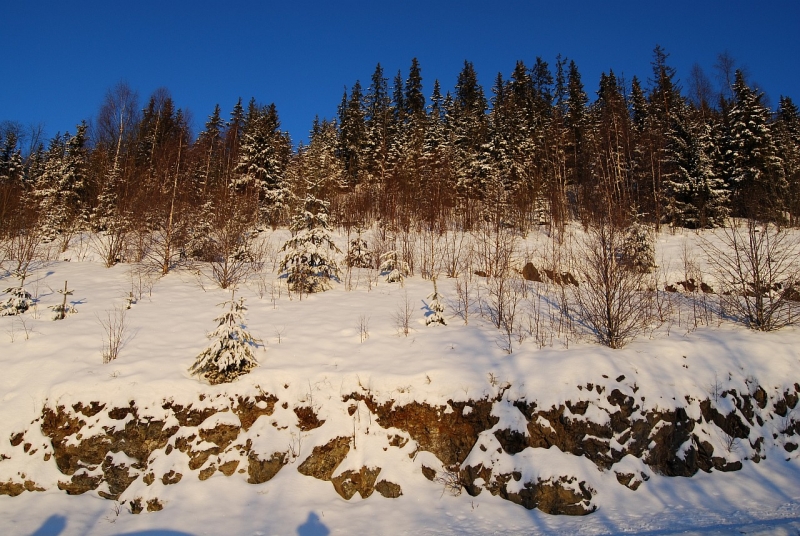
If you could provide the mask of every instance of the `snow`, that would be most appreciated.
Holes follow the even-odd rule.
[[[633,398],[640,410],[687,408],[685,396],[698,400],[716,397],[715,407],[722,416],[736,408],[729,390],[745,393],[760,384],[772,399],[800,382],[797,327],[764,334],[716,317],[707,325],[696,326],[685,316],[640,335],[620,351],[599,346],[589,337],[515,341],[510,355],[502,347],[503,334],[474,309],[466,326],[456,313],[455,279],[437,278],[448,325],[426,330],[424,319],[432,283],[416,274],[399,285],[387,283],[372,270],[356,269],[328,292],[301,296],[289,292],[277,272],[269,275],[280,295],[260,297],[256,280],[236,289],[247,302],[246,330],[266,344],[256,369],[232,383],[212,386],[191,376],[188,369],[207,344],[206,334],[231,291],[211,287],[188,269],[176,270],[159,279],[149,279],[127,264],[106,268],[81,241],[54,261],[38,264],[24,285],[38,301],[25,314],[0,318],[0,453],[0,482],[24,476],[50,489],[0,497],[0,524],[6,534],[355,534],[621,534],[796,534],[800,529],[800,455],[774,446],[758,464],[746,460],[741,471],[702,473],[690,478],[661,477],[630,455],[605,472],[584,458],[549,449],[528,448],[512,456],[501,451],[491,429],[478,438],[487,450],[473,449],[465,463],[493,462],[506,471],[521,471],[520,483],[570,475],[596,489],[597,512],[577,519],[531,511],[483,491],[478,497],[454,496],[420,475],[422,465],[442,472],[442,463],[429,452],[419,450],[405,431],[380,427],[362,400],[349,415],[341,398],[354,392],[400,405],[416,401],[455,411],[448,402],[498,398],[491,411],[500,421],[494,428],[527,433],[524,416],[510,401],[525,399],[544,409],[587,400],[588,413],[570,417],[604,424],[613,410],[606,398],[613,389]],[[151,460],[157,483],[150,487],[137,480],[124,496],[158,497],[166,506],[159,512],[131,515],[126,506],[99,497],[96,491],[70,497],[51,484],[65,478],[53,464],[41,461],[53,449],[35,422],[44,408],[101,401],[124,408],[135,399],[139,416],[165,419],[164,400],[201,410],[234,395],[255,396],[263,392],[280,397],[271,416],[263,416],[239,436],[265,455],[291,447],[295,456],[270,482],[248,485],[246,475],[217,473],[202,482],[188,469],[186,456],[176,450]],[[365,466],[382,468],[379,478],[402,484],[403,496],[342,499],[329,483],[299,474],[295,468],[318,446],[337,436],[342,429],[352,431],[356,444],[333,475]],[[658,234],[655,253],[664,283],[685,280],[685,260],[706,266],[700,254],[684,259],[684,251],[696,252],[700,238],[714,239],[714,233]],[[117,307],[125,307],[131,291],[137,299],[126,315],[127,336],[117,360],[102,364],[102,329],[98,318]],[[307,432],[273,426],[294,419],[293,408],[311,406],[325,425]],[[696,432],[713,445],[715,454],[733,459],[727,438],[704,422]],[[79,312],[53,322],[48,307],[60,303],[64,280],[74,292],[69,299]],[[221,424],[241,424],[233,412],[218,412],[197,427],[184,427],[182,437]],[[406,337],[398,330],[396,316],[407,299],[412,305],[411,329]],[[634,492],[616,481],[615,471],[650,477]],[[37,452],[31,457],[9,443],[9,438],[22,430]],[[769,436],[787,423],[772,421],[751,427],[751,436]],[[103,412],[85,420],[101,427],[124,427],[127,420],[112,420]],[[523,246],[528,252],[546,251],[546,237],[534,233]],[[184,475],[179,485],[162,486],[157,480],[171,469]],[[753,452],[746,438],[733,445],[737,460]],[[279,230],[269,237],[272,244],[283,244],[289,233]],[[358,335],[361,316],[368,319],[368,338]],[[408,442],[401,448],[386,448],[394,435]],[[135,461],[118,452],[113,461],[130,465]],[[333,235],[340,248],[346,252],[347,237]],[[0,287],[11,287],[15,278],[6,274]],[[586,385],[604,385],[602,395]]]

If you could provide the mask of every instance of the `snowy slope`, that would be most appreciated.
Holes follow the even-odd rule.
[[[159,530],[166,534],[316,534],[361,532],[386,534],[651,533],[796,533],[800,526],[800,463],[797,450],[787,451],[782,432],[794,422],[794,413],[766,416],[777,400],[800,382],[799,331],[792,327],[773,333],[756,333],[712,315],[709,325],[694,326],[685,309],[618,351],[598,346],[590,337],[558,333],[552,316],[541,313],[553,335],[543,344],[531,336],[513,341],[513,353],[506,353],[504,335],[479,313],[477,293],[468,325],[456,313],[456,281],[440,276],[437,289],[445,297],[447,326],[424,325],[432,283],[417,275],[391,285],[369,270],[355,270],[347,281],[322,294],[298,297],[273,272],[237,288],[248,304],[247,328],[266,345],[257,354],[261,366],[231,385],[210,386],[189,375],[188,369],[205,346],[219,307],[231,295],[189,269],[178,269],[161,278],[147,277],[128,264],[105,269],[87,248],[77,248],[38,266],[25,287],[39,299],[34,310],[18,317],[0,317],[0,482],[29,480],[45,490],[0,497],[0,524],[14,534],[120,534]],[[512,402],[524,400],[546,409],[587,401],[589,410],[580,418],[603,425],[612,409],[606,399],[613,389],[636,398],[642,412],[697,411],[691,418],[700,421],[699,401],[712,399],[721,415],[737,410],[728,390],[752,394],[759,385],[769,396],[763,423],[751,425],[751,440],[732,438],[705,422],[701,436],[731,460],[744,460],[741,471],[698,473],[690,478],[661,476],[632,455],[613,465],[618,473],[645,473],[649,478],[634,491],[619,483],[614,471],[554,448],[528,448],[514,455],[473,448],[464,464],[491,463],[500,471],[524,473],[521,482],[571,475],[591,486],[597,511],[585,517],[553,516],[517,505],[484,491],[476,496],[449,493],[440,479],[430,481],[421,476],[422,465],[443,470],[442,463],[401,430],[382,428],[365,400],[342,401],[354,392],[376,404],[425,404],[452,412],[454,405],[489,399],[497,425],[481,434],[481,441],[494,441],[493,429],[526,432],[526,422]],[[53,450],[38,421],[46,408],[88,406],[93,400],[117,409],[137,405],[139,418],[170,419],[165,403],[202,410],[239,397],[256,397],[265,393],[277,397],[272,414],[261,416],[235,439],[265,453],[289,451],[287,464],[270,481],[250,485],[245,474],[216,472],[203,481],[178,449],[155,456],[117,502],[100,498],[96,490],[70,497],[56,486],[66,478],[46,455]],[[366,467],[381,467],[381,477],[403,486],[401,497],[340,498],[331,484],[296,471],[313,449],[341,435],[344,429],[356,442],[332,476]],[[694,233],[658,236],[657,255],[665,283],[686,280],[686,260],[702,265]],[[132,293],[138,300],[126,313],[127,337],[117,360],[102,364],[103,319]],[[180,429],[184,437],[224,425],[243,426],[238,413],[221,411],[201,423]],[[64,281],[75,293],[69,298],[78,312],[61,321],[52,321],[49,306],[60,303]],[[520,261],[545,255],[547,237],[533,234],[519,250]],[[132,516],[129,500],[157,496],[164,510]],[[124,426],[132,417],[115,420],[102,411],[89,419],[85,431]],[[324,425],[304,431],[292,410],[309,406]],[[542,283],[531,283],[526,307],[534,307],[536,296],[550,292]],[[767,437],[759,464],[747,459],[759,452],[750,445],[756,435]],[[409,306],[412,313],[408,336],[399,328],[398,314]],[[160,480],[171,471],[184,474],[179,484],[165,484]],[[388,447],[394,434],[408,442],[400,448]],[[278,245],[289,236],[280,230],[268,239]],[[236,458],[232,450],[221,453],[217,465]],[[122,452],[114,463],[134,465]],[[156,476],[151,486],[141,479],[149,471]]]

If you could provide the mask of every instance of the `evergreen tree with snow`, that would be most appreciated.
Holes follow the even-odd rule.
[[[264,108],[259,107],[252,101],[245,125],[245,132],[239,151],[239,160],[235,170],[238,174],[232,185],[237,189],[253,192],[259,200],[261,222],[274,226],[281,222],[287,211],[290,194],[285,178],[285,172],[291,146],[287,134],[280,131],[280,124],[274,104]]]
[[[436,278],[432,278],[434,289],[433,293],[429,294],[427,297],[430,301],[428,305],[430,312],[425,318],[426,325],[446,325],[446,322],[443,316],[444,306],[442,303],[442,296],[438,292]]]
[[[19,271],[14,274],[20,281],[18,286],[6,288],[5,291],[9,296],[5,302],[0,303],[0,316],[15,316],[23,313],[27,311],[33,303],[32,295],[24,289],[24,284],[27,273],[24,271]]]
[[[408,264],[399,258],[399,254],[396,250],[392,250],[381,255],[382,262],[379,268],[381,274],[386,276],[386,282],[391,283],[398,282],[403,283],[406,276],[409,274],[410,270]]]
[[[774,125],[780,156],[783,163],[784,172],[788,185],[788,193],[785,206],[792,218],[791,225],[797,225],[800,220],[800,110],[790,97],[780,96],[777,114],[777,119]]]
[[[86,146],[86,134],[87,126],[85,122],[79,125],[75,135],[56,136],[51,142],[47,154],[43,173],[37,180],[36,195],[40,200],[40,208],[42,216],[42,226],[46,239],[53,240],[58,234],[67,236],[88,217],[86,202],[86,196],[88,185],[88,150]]]
[[[348,252],[345,259],[345,263],[350,267],[366,268],[370,268],[374,267],[374,263],[372,253],[368,248],[367,242],[363,238],[361,230],[359,229],[356,237],[351,240],[349,245]]]
[[[622,246],[621,257],[622,263],[626,266],[641,273],[649,273],[656,267],[655,258],[655,252],[652,237],[646,226],[638,221],[638,217],[635,217],[633,221],[628,227],[626,231]]]
[[[341,253],[331,238],[328,221],[328,203],[309,194],[306,197],[303,208],[294,218],[291,226],[292,236],[283,246],[281,251],[287,252],[281,264],[281,270],[285,275],[291,289],[297,292],[313,293],[328,290],[331,285],[331,280],[338,280],[339,273],[334,254]]]
[[[666,154],[666,161],[671,164],[669,173],[665,174],[664,184],[667,216],[672,225],[696,229],[721,226],[728,214],[727,204],[729,193],[724,180],[714,167],[714,162],[718,159],[716,146],[709,123],[699,118],[695,120],[691,118],[686,107],[681,105],[679,112],[674,115],[669,133]]]
[[[67,300],[68,296],[72,295],[73,291],[68,289],[67,285],[67,281],[65,281],[65,285],[63,290],[60,289],[56,291],[63,296],[62,301],[63,303],[48,307],[53,311],[53,320],[61,320],[65,319],[67,315],[77,313],[75,307],[70,304],[67,304]]]
[[[784,169],[774,140],[771,125],[771,112],[762,102],[763,94],[749,87],[741,70],[736,70],[734,86],[734,102],[728,117],[729,126],[727,143],[730,183],[733,193],[734,207],[738,215],[749,217],[759,216],[774,219],[780,218],[788,186],[784,173]]]
[[[218,327],[207,335],[211,342],[196,358],[195,363],[190,367],[189,372],[206,380],[212,385],[231,382],[250,371],[259,364],[253,350],[261,346],[261,341],[253,337],[246,329],[244,318],[247,309],[242,298],[235,300],[233,294],[231,300],[221,303],[224,312],[215,319]]]

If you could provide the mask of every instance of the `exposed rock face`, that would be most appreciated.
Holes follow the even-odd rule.
[[[248,459],[248,482],[252,484],[260,484],[271,480],[287,462],[287,453],[275,452],[269,459],[263,460],[251,453]]]
[[[586,487],[584,483],[580,483],[577,492],[568,485],[576,482],[574,478],[563,477],[556,480],[537,481],[536,483],[527,482],[523,484],[522,488],[515,491],[508,491],[508,481],[519,479],[518,475],[499,475],[494,482],[495,487],[489,489],[504,498],[529,509],[537,508],[542,511],[549,514],[578,515],[585,515],[597,510],[590,502],[593,495],[591,489]]]
[[[371,399],[352,394],[343,398],[347,400],[363,400],[369,408],[377,417],[378,424],[385,428],[393,427],[406,431],[419,446],[420,450],[430,451],[446,465],[461,464],[474,446],[480,433],[495,425],[499,419],[490,415],[493,403],[488,400],[461,402],[448,401],[447,405],[435,406],[414,402],[404,406],[394,406],[393,400],[380,405]],[[472,409],[464,411],[467,406]]]
[[[351,439],[348,437],[337,437],[324,445],[314,447],[311,455],[297,468],[301,474],[329,482],[337,466],[343,461],[350,449]]]
[[[621,376],[614,380],[577,387],[575,399],[552,407],[540,407],[535,400],[509,400],[504,389],[493,399],[400,404],[361,393],[348,394],[325,409],[353,416],[358,407],[366,407],[374,430],[357,432],[381,437],[383,451],[399,453],[399,460],[410,460],[423,450],[435,455],[416,466],[423,477],[456,494],[462,490],[473,496],[486,492],[530,509],[535,508],[554,514],[581,515],[595,511],[593,478],[603,474],[634,491],[645,485],[652,474],[690,477],[698,471],[735,471],[745,462],[759,463],[773,447],[783,454],[798,450],[800,425],[791,412],[799,402],[800,385],[779,391],[754,385],[744,394],[732,389],[698,400],[690,398],[665,410],[645,403],[635,384]],[[202,480],[225,477],[243,478],[252,484],[265,484],[287,465],[296,464],[298,473],[328,482],[343,499],[371,497],[375,493],[393,499],[403,494],[400,484],[386,479],[382,467],[371,462],[340,468],[356,446],[366,444],[353,428],[325,430],[342,420],[322,418],[312,406],[281,403],[282,413],[275,414],[278,397],[265,393],[249,398],[234,396],[188,402],[163,401],[150,408],[140,408],[134,400],[119,407],[101,400],[45,407],[31,429],[5,434],[13,456],[36,456],[44,463],[54,463],[62,477],[56,482],[37,482],[21,473],[0,483],[0,495],[15,495],[57,487],[71,495],[93,490],[106,499],[125,501],[131,512],[158,511],[166,506],[155,494],[164,486],[179,485],[190,476]],[[592,462],[584,476],[537,471],[541,452],[551,456],[571,456]],[[300,443],[325,436],[325,444]],[[50,442],[44,446],[36,428]],[[269,445],[288,445],[284,451]]]

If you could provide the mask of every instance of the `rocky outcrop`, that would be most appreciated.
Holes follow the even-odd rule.
[[[180,486],[186,479],[241,478],[254,485],[264,485],[291,464],[302,475],[328,482],[342,498],[400,497],[402,481],[392,482],[387,476],[388,463],[413,463],[417,474],[452,493],[488,494],[552,514],[582,515],[594,511],[595,479],[605,478],[636,492],[654,475],[689,477],[700,471],[736,471],[746,463],[757,463],[777,447],[782,454],[798,450],[800,427],[792,412],[800,398],[800,385],[779,391],[752,384],[746,393],[731,389],[663,407],[648,403],[635,383],[622,377],[576,387],[574,400],[543,408],[536,400],[510,399],[502,388],[496,396],[464,401],[450,399],[437,403],[414,401],[402,404],[363,392],[332,399],[323,412],[306,402],[293,404],[268,393],[247,397],[222,395],[190,401],[165,400],[143,408],[134,399],[120,406],[104,401],[86,401],[68,405],[46,405],[30,429],[6,434],[12,456],[32,456],[56,467],[61,477],[55,482],[37,482],[21,473],[0,483],[0,495],[17,495],[56,487],[71,495],[94,491],[101,497],[126,503],[131,512],[158,511],[167,505],[156,496],[164,486]],[[581,475],[547,472],[548,462],[541,456],[568,456],[591,468]],[[364,459],[356,447],[369,444],[368,436],[382,439],[377,451],[389,453],[382,463]],[[354,428],[353,419],[366,420],[373,427]],[[415,463],[420,452],[431,453]],[[3,453],[0,464],[11,458]],[[347,458],[358,451],[359,458]]]

